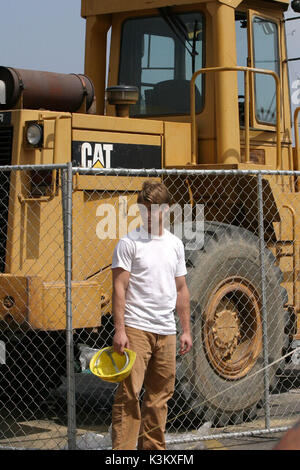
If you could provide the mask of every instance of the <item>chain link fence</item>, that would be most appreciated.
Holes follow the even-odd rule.
[[[49,420],[49,407],[45,403],[50,391],[58,386],[66,369],[66,316],[63,215],[59,176],[61,167],[2,167],[0,173],[1,212],[0,210],[0,261],[1,265],[0,280],[1,302],[0,318],[1,322],[0,399],[0,446],[18,448],[48,448],[50,440],[53,448],[63,445],[65,441],[65,430]]]
[[[0,295],[1,336],[0,341],[0,448],[50,449],[109,448],[112,403],[116,385],[101,380],[89,371],[91,355],[101,348],[112,344],[113,324],[111,313],[112,276],[111,269],[112,254],[118,240],[142,223],[136,199],[144,181],[151,179],[165,182],[173,199],[165,221],[166,228],[183,240],[186,249],[187,281],[191,297],[192,351],[186,356],[178,356],[175,392],[169,403],[167,426],[167,442],[172,443],[257,434],[288,429],[299,417],[299,358],[296,328],[299,309],[299,284],[298,173],[288,172],[220,170],[113,170],[73,168],[69,165],[0,167]]]

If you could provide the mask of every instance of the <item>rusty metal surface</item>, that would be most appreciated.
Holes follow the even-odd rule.
[[[65,74],[41,71],[18,69],[7,67],[0,67],[0,79],[5,83],[6,91],[6,103],[0,105],[0,109],[10,109],[16,107],[22,107],[30,109],[43,109],[59,111],[74,112],[78,111],[81,107],[86,96],[86,111],[91,107],[94,97],[94,88],[92,82],[86,75],[78,74]]]

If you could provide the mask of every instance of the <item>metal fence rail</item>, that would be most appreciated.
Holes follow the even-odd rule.
[[[299,269],[298,184],[300,172],[228,170],[145,170],[73,168],[68,165],[0,167],[1,219],[0,242],[0,313],[1,319],[0,446],[6,448],[72,449],[79,448],[110,448],[111,409],[116,385],[103,382],[88,371],[92,352],[112,343],[113,325],[111,314],[111,263],[113,250],[120,237],[139,226],[141,219],[136,201],[143,182],[149,178],[164,181],[172,196],[172,203],[166,219],[166,228],[182,239],[186,248],[187,280],[191,297],[191,319],[194,343],[192,351],[185,357],[177,357],[177,372],[175,392],[170,402],[167,425],[168,441],[173,443],[261,434],[289,429],[299,417],[298,344],[293,326],[299,307],[299,287],[297,275]],[[205,422],[210,424],[207,434],[198,432]]]

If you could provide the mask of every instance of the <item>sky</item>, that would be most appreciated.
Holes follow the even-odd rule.
[[[80,16],[81,6],[81,0],[0,0],[1,9],[0,24],[0,42],[1,46],[0,61],[1,65],[29,69],[66,73],[84,73],[84,65],[85,20]]]
[[[85,20],[80,16],[81,0],[0,0],[1,11],[0,20],[0,65],[29,69],[66,73],[84,73],[84,58]],[[289,58],[299,57],[300,53],[299,47],[300,41],[300,20],[286,22],[288,53]],[[292,104],[293,109],[300,104],[300,61],[289,63]],[[285,18],[300,16],[289,7]]]
[[[295,58],[300,57],[300,50],[299,46],[300,42],[300,18],[295,20],[286,22],[286,36],[287,44],[288,58]],[[300,105],[300,60],[289,62],[289,69],[290,87],[291,97],[292,119],[294,114],[294,110]],[[294,13],[290,6],[286,14],[286,18],[299,17],[300,13]],[[299,121],[299,129],[300,127],[300,119]],[[294,141],[294,133],[293,135],[293,143]]]

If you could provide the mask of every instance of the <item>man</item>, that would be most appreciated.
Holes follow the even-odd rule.
[[[300,450],[300,422],[297,422],[296,424],[283,435],[279,441],[273,448],[273,450]]]
[[[167,416],[167,403],[173,394],[175,381],[176,341],[176,331],[174,313],[176,307],[183,332],[180,338],[180,354],[185,354],[190,351],[192,344],[190,328],[190,310],[189,293],[185,279],[186,271],[183,242],[163,227],[163,215],[170,202],[170,197],[166,188],[162,183],[146,181],[137,197],[143,222],[142,226],[121,239],[114,251],[112,267],[113,273],[113,312],[115,331],[113,342],[114,350],[122,354],[125,347],[134,350],[137,354],[136,361],[128,378],[121,382],[115,396],[112,423],[112,439],[113,449],[128,450],[137,448],[141,450],[165,450],[164,434]],[[145,390],[142,406],[140,410],[139,397],[143,383]]]

